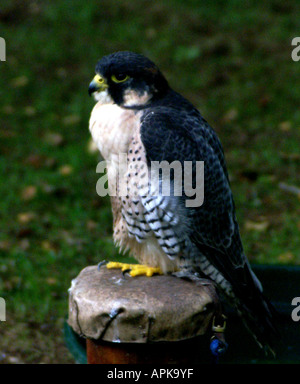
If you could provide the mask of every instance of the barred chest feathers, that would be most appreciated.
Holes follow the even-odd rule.
[[[110,190],[118,189],[115,185],[115,181],[119,181],[128,177],[127,171],[120,175],[119,159],[119,155],[133,153],[139,151],[139,155],[142,161],[146,162],[144,147],[140,138],[140,120],[142,112],[137,112],[121,108],[115,104],[103,104],[99,101],[93,109],[90,120],[89,127],[93,139],[107,163],[107,169],[108,181]],[[118,192],[116,196],[111,196],[112,212],[113,212],[114,240],[117,245],[125,251],[130,250],[131,255],[137,259],[140,263],[155,267],[159,267],[165,272],[172,272],[178,268],[178,259],[171,260],[162,249],[157,239],[149,226],[145,224],[144,215],[144,208],[139,201],[126,197],[118,196]],[[115,175],[119,175],[119,179],[116,180]]]

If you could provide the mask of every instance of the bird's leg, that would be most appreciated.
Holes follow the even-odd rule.
[[[105,260],[104,260],[100,262],[99,261],[97,268],[99,272],[100,270],[100,269],[103,265],[107,265],[109,263]]]
[[[136,264],[129,264],[117,262],[110,262],[105,265],[109,269],[121,269],[123,273],[123,274],[128,273],[129,273],[129,275],[133,277],[142,275],[150,277],[154,275],[154,274],[158,274],[162,275],[163,273],[159,267],[151,267],[146,265]]]

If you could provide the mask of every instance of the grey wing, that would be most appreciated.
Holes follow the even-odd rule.
[[[262,293],[262,286],[252,271],[243,250],[236,218],[234,204],[228,179],[222,147],[215,133],[201,117],[194,114],[187,114],[183,111],[175,111],[169,108],[161,108],[154,113],[145,115],[141,131],[141,136],[146,152],[147,162],[164,160],[171,162],[175,160],[183,161],[204,161],[204,203],[199,207],[188,208],[185,204],[188,196],[177,197],[180,209],[176,210],[180,224],[181,236],[185,237],[186,243],[190,242],[196,251],[193,255],[196,264],[198,262],[204,274],[217,282],[225,294],[229,295],[245,322],[247,327],[252,333],[260,345],[265,345],[266,350],[271,350],[278,333],[274,324],[275,315],[272,306]]]
[[[146,151],[146,155],[149,166],[152,161],[164,161],[172,162],[178,159],[183,165],[186,160],[194,163],[198,161],[204,161],[204,202],[202,206],[193,208],[187,208],[185,203],[188,198],[184,193],[182,197],[172,197],[178,200],[179,214],[178,220],[183,224],[181,236],[192,242],[203,255],[224,275],[227,280],[235,285],[244,284],[244,276],[240,272],[247,262],[242,246],[235,214],[234,204],[226,170],[223,152],[219,141],[216,135],[208,125],[194,116],[188,116],[168,108],[160,107],[153,112],[145,115],[141,126],[141,138]]]

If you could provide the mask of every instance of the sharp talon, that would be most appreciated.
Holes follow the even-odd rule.
[[[98,271],[100,271],[100,269],[102,266],[107,264],[108,262],[104,260],[100,262],[97,267]]]
[[[126,278],[126,274],[129,274],[127,275],[131,276],[130,273],[132,269],[128,268],[129,269],[122,270],[122,274],[124,278]]]

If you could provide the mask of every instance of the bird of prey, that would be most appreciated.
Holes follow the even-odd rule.
[[[236,309],[260,346],[266,350],[271,350],[276,332],[274,325],[274,312],[271,305],[264,296],[261,285],[251,268],[243,250],[222,146],[215,132],[192,104],[170,87],[165,77],[154,63],[142,55],[127,51],[122,51],[105,56],[96,64],[96,74],[89,87],[89,92],[97,102],[92,112],[89,127],[93,138],[107,164],[107,177],[111,191],[115,188],[116,193],[110,193],[113,214],[114,240],[118,246],[129,251],[141,265],[130,266],[132,276],[143,274],[150,276],[154,273],[176,273],[180,276],[199,276],[214,281],[219,290]],[[169,172],[171,187],[169,196],[162,194],[159,182],[153,191],[150,174],[151,164],[165,162],[171,163],[175,161],[180,164],[192,163],[192,175],[194,179],[198,161],[204,162],[204,201],[198,206],[191,206],[187,203],[190,198],[183,188],[183,183],[175,182],[174,172]],[[129,183],[136,176],[136,193],[130,193]],[[120,154],[124,154],[129,167],[120,167]],[[120,194],[120,183],[127,185],[126,193]],[[150,193],[145,193],[144,186],[150,186]],[[174,192],[177,187],[182,188],[181,194]],[[116,267],[118,263],[111,263],[110,267]]]

